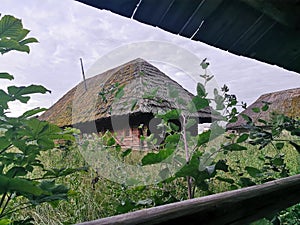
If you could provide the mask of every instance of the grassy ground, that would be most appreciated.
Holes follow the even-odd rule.
[[[169,201],[186,199],[186,190],[183,181],[179,180],[173,183],[163,186],[157,186],[155,185],[144,188],[129,189],[119,184],[100,178],[97,183],[93,185],[97,176],[95,170],[90,169],[86,172],[82,172],[70,175],[66,178],[59,181],[70,187],[72,191],[72,196],[68,202],[61,202],[55,207],[45,204],[32,209],[25,210],[20,214],[14,216],[19,217],[33,216],[37,224],[43,225],[74,224],[80,222],[92,220],[117,214],[122,212],[122,203],[124,206],[128,199],[136,202],[141,199],[146,200],[155,196],[168,192],[170,196],[161,196],[166,198],[175,197]],[[259,168],[263,167],[263,162],[259,158],[265,155],[274,156],[280,153],[271,146],[261,150],[257,150],[257,148],[249,146],[249,150],[240,152],[233,152],[225,155],[219,153],[218,158],[226,159],[227,161],[236,171],[228,176],[234,180],[245,166],[251,166]],[[86,162],[78,150],[75,148],[70,150],[54,150],[42,156],[42,160],[50,167],[77,167],[86,166]],[[286,147],[279,152],[285,155],[285,161],[292,175],[300,172],[299,154],[291,147]],[[230,190],[230,186],[226,183],[214,180],[211,184],[212,191],[216,193]],[[140,152],[133,152],[126,162],[132,164],[139,160],[144,154]],[[146,201],[139,208],[153,206],[153,203],[148,205]],[[266,225],[269,223],[263,220],[256,223]],[[206,193],[200,193],[199,196]]]

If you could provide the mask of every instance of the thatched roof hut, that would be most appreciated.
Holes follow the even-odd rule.
[[[151,64],[142,59],[136,59],[129,62],[90,78],[86,80],[86,90],[84,82],[82,82],[68,92],[50,108],[43,114],[39,118],[53,123],[61,127],[74,126],[79,128],[84,131],[89,132],[86,128],[85,124],[91,123],[96,124],[97,132],[103,132],[109,130],[116,132],[116,128],[114,127],[113,123],[118,125],[117,130],[124,129],[128,129],[128,123],[131,135],[140,124],[145,124],[149,129],[150,123],[155,114],[171,109],[184,109],[186,105],[178,103],[175,99],[170,97],[170,90],[175,90],[183,101],[190,102],[193,95],[186,90],[180,85]],[[199,118],[200,122],[209,122],[211,117],[210,109],[208,108],[191,115],[195,118]],[[127,136],[129,131],[124,131]]]
[[[278,114],[283,114],[290,117],[295,118],[300,118],[300,88],[294,88],[296,89],[291,89],[264,94],[260,96],[257,100],[241,113],[246,115],[250,117],[258,125],[264,126],[263,124],[258,122],[258,119],[266,120],[270,119],[270,115],[273,113]],[[236,123],[228,124],[227,129],[232,130],[246,129],[246,122],[240,114]],[[266,104],[270,107],[265,111],[260,109]]]

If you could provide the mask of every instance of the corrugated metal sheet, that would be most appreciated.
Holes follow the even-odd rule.
[[[235,54],[249,57],[285,68],[300,73],[300,30],[298,26],[294,26],[300,17],[296,15],[289,16],[288,21],[292,26],[287,25],[285,21],[280,23],[278,19],[273,17],[269,14],[265,14],[265,9],[260,10],[249,5],[258,3],[254,0],[149,0],[76,0],[85,4],[90,5],[99,9],[106,9],[123,16],[131,18],[146,24],[159,27],[167,31],[209,44],[231,52]],[[281,9],[276,6],[279,11],[293,8],[292,14],[296,12],[295,7],[300,9],[300,1],[292,0],[284,4],[293,4],[289,7],[285,7]],[[290,12],[281,12],[282,18]],[[273,4],[271,0],[266,0],[270,5]],[[248,1],[252,4],[244,3]]]

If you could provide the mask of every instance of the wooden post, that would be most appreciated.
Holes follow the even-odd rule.
[[[246,224],[274,213],[300,202],[300,175],[296,175],[290,177],[268,182],[264,184],[249,187],[208,196],[165,205],[137,211],[78,224],[79,225],[124,225],[145,224],[150,225],[154,224],[167,225],[181,224],[190,225],[223,225],[227,224],[234,225]]]
[[[84,71],[82,58],[80,58],[81,67],[83,79],[85,88],[85,91],[87,91],[87,87],[85,75]]]

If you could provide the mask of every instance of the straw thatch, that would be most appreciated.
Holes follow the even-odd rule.
[[[169,109],[178,108],[183,108],[186,106],[176,104],[175,99],[169,97],[169,88],[171,87],[179,92],[179,97],[186,101],[190,101],[193,95],[186,90],[176,82],[171,79],[155,67],[142,59],[136,59],[127,63],[86,80],[87,91],[83,81],[67,93],[47,111],[39,117],[42,120],[46,120],[62,127],[82,123],[93,121],[97,121],[114,116],[130,115],[141,113],[151,113],[155,114]],[[210,109],[205,109],[192,116],[206,118],[210,118]],[[115,99],[116,92],[124,85],[122,98]],[[102,92],[106,92],[104,99],[98,94]],[[118,83],[118,87],[113,86]]]
[[[255,102],[245,109],[242,113],[248,115],[258,125],[264,126],[263,124],[258,122],[257,123],[258,119],[266,120],[270,119],[271,113],[279,114],[283,114],[290,117],[295,118],[300,118],[300,88],[291,89],[287,90],[264,94],[258,98]],[[246,122],[240,114],[236,123],[228,124],[227,129],[241,129],[246,128]],[[267,105],[269,105],[269,109],[266,111],[260,110],[267,103],[271,103]],[[252,110],[255,108],[260,108],[259,112],[257,113]]]

